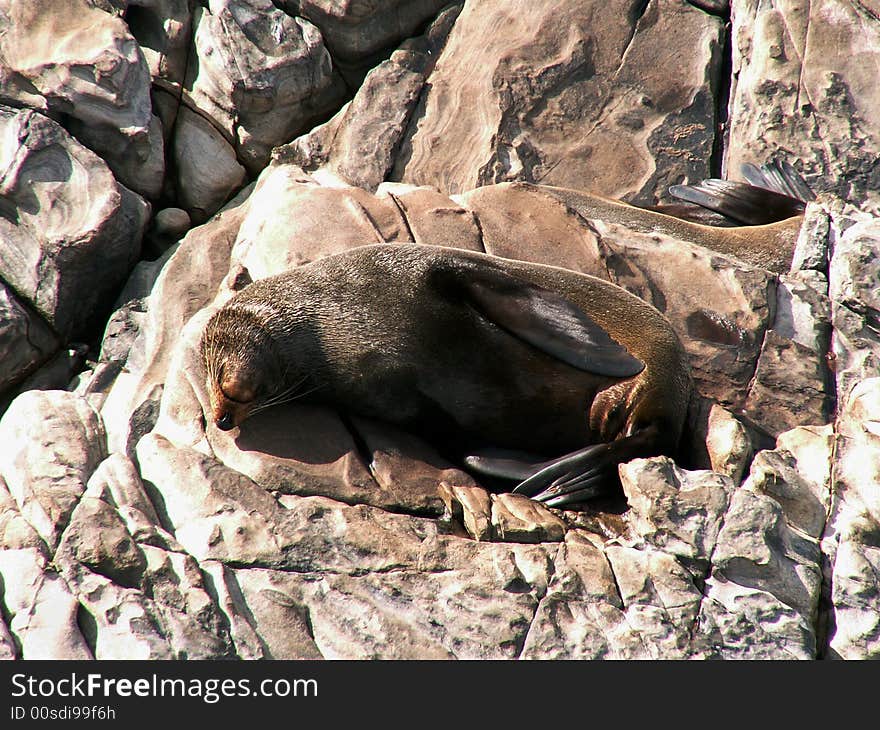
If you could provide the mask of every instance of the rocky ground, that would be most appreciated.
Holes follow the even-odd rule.
[[[546,0],[485,0],[448,5],[440,0],[0,0],[0,656],[14,658],[872,658],[880,655],[880,236],[876,68],[880,60],[880,19],[863,4],[834,0],[769,5],[761,0]],[[229,434],[205,424],[205,376],[193,348],[209,315],[243,284],[330,253],[381,240],[444,244],[572,268],[616,282],[661,308],[686,344],[697,390],[680,456],[633,461],[621,467],[624,497],[573,510],[551,510],[521,497],[490,493],[420,440],[377,423],[295,403],[263,412]],[[736,179],[741,162],[761,163],[778,153],[795,165],[818,194],[803,217],[774,227],[781,250],[794,245],[794,263],[782,274],[714,250],[720,234],[594,195],[648,205],[668,201],[667,186],[720,174]]]

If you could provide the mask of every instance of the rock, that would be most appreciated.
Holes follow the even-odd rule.
[[[130,459],[118,453],[113,453],[99,465],[88,482],[85,496],[101,501],[113,507],[124,523],[126,530],[139,545],[149,545],[169,551],[184,552],[182,548],[164,528],[152,502],[146,492],[137,469]]]
[[[19,392],[36,389],[43,390],[62,390],[67,389],[75,375],[84,369],[88,352],[88,346],[83,344],[77,344],[70,348],[59,351],[55,356],[22,382],[18,388]]]
[[[236,578],[261,635],[270,638],[269,651],[275,656],[293,643],[295,652],[308,648],[306,636],[313,637],[314,645],[324,658],[513,658],[517,655],[540,596],[546,591],[549,574],[545,547],[442,540],[438,542],[424,541],[420,564],[383,574],[370,569],[353,573],[328,573],[316,578],[288,572],[257,570],[237,570]],[[432,550],[439,564],[431,563]],[[290,625],[290,633],[277,630]]]
[[[777,448],[773,450],[761,450],[756,454],[744,487],[757,493],[769,496],[782,506],[788,524],[815,539],[821,538],[830,504],[830,468],[834,443],[832,424],[820,427],[800,427],[784,433],[777,439]]]
[[[257,632],[258,625],[252,613],[245,603],[233,569],[215,561],[205,561],[199,565],[203,571],[212,595],[216,597],[217,606],[228,623],[229,634],[237,657],[243,659],[268,659],[272,656],[266,642]],[[299,647],[286,640],[295,635],[290,629],[290,622],[281,622],[277,638],[283,642],[279,651],[279,656],[290,657],[303,655]],[[280,623],[270,622],[266,625],[270,631]],[[317,656],[309,654],[309,658],[319,658],[319,653],[315,652]]]
[[[221,282],[228,272],[230,251],[245,210],[246,192],[209,223],[192,229],[177,247],[168,253],[155,280],[148,283],[147,313],[137,336],[130,346],[124,369],[115,380],[101,407],[107,427],[110,450],[125,453],[134,446],[132,434],[142,435],[144,431],[134,425],[137,421],[152,428],[159,413],[159,404],[176,344],[184,327],[193,315],[214,299]],[[144,293],[133,290],[135,295]]]
[[[857,383],[876,374],[880,368],[880,295],[876,283],[880,274],[878,235],[880,220],[863,216],[849,209],[834,221],[838,232],[829,269],[829,294],[831,301],[833,334],[832,347],[835,358],[835,369],[838,401],[843,402]]]
[[[161,500],[161,509],[166,514],[176,538],[188,553],[198,560],[208,559],[261,564],[281,562],[281,548],[275,536],[275,517],[280,510],[270,496],[244,476],[197,452],[174,447],[162,437],[148,434],[137,444],[137,456],[141,474],[152,497]],[[179,481],[170,475],[181,475]]]
[[[448,197],[429,187],[420,187],[391,183],[383,183],[377,190],[377,197],[381,200],[389,199],[401,212],[410,238],[415,242],[430,245],[440,245],[480,252],[484,251],[485,240],[482,228],[482,222],[474,211],[462,206]]]
[[[728,146],[725,165],[734,178],[742,162],[763,163],[779,150],[785,150],[786,158],[805,174],[809,183],[818,190],[834,191],[839,197],[857,203],[867,200],[872,207],[877,207],[877,149],[880,127],[872,111],[874,87],[871,74],[866,72],[880,55],[880,29],[872,18],[865,18],[858,8],[842,0],[827,0],[806,9],[800,6],[772,7],[753,0],[734,0],[731,4],[733,64]]]
[[[58,347],[58,340],[46,324],[44,320],[23,304],[5,284],[0,283],[0,350],[5,353],[0,369],[0,393],[20,381],[37,367],[46,361]]]
[[[775,314],[771,329],[766,333],[745,408],[754,424],[773,436],[799,425],[826,423],[830,418],[833,401],[832,378],[827,366],[830,338],[830,307],[827,279],[820,271],[805,269],[780,278],[776,291]]]
[[[0,472],[23,516],[50,548],[54,549],[92,473],[105,456],[105,436],[100,417],[83,398],[64,391],[28,391],[15,399],[0,421],[0,442],[19,445],[16,449],[3,449],[0,453]]]
[[[2,599],[3,613],[22,659],[62,659],[83,660],[92,659],[93,655],[80,629],[79,620],[79,604],[65,581],[57,572],[47,566],[46,560],[38,550],[30,549],[0,550],[0,575],[4,588]]]
[[[144,575],[145,592],[154,600],[163,633],[176,659],[218,659],[233,658],[233,649],[226,623],[207,586],[199,565],[192,557],[182,552],[167,550],[145,545],[143,549],[147,559],[147,568]]]
[[[52,117],[63,116],[67,121],[68,131],[103,158],[123,185],[150,199],[158,197],[164,172],[164,158],[161,125],[151,112],[149,72],[138,44],[122,20],[84,0],[3,0],[0,11],[5,15],[3,49],[0,59],[0,81],[5,99],[13,101],[15,106],[30,107]]]
[[[880,481],[880,378],[872,376],[855,385],[841,405],[837,423],[836,454],[833,470],[833,498],[822,544],[830,564],[830,574],[828,644],[830,656],[851,659],[867,659],[880,655],[880,620],[875,609],[880,583],[877,576],[880,555],[876,546],[880,531],[880,499],[877,487]]]
[[[246,169],[237,161],[235,151],[230,143],[215,127],[211,122],[195,112],[183,106],[178,115],[174,144],[174,156],[177,179],[176,183],[180,202],[195,222],[203,223],[223,206],[235,191],[245,183]]]
[[[379,53],[411,35],[442,8],[448,4],[447,0],[383,0],[379,2],[363,2],[337,3],[330,0],[281,0],[280,5],[292,15],[300,15],[315,24],[319,29],[333,57],[348,66],[358,66],[360,62],[371,60]]]
[[[143,550],[146,566],[143,576],[144,592],[120,586],[76,563],[66,563],[65,570],[69,581],[75,588],[82,607],[80,618],[98,659],[193,659],[222,658],[229,654],[230,643],[217,610],[206,591],[197,564],[190,556],[166,551],[147,545]]]
[[[341,80],[333,72],[331,60],[318,29],[305,19],[285,14],[269,0],[210,0],[206,8],[196,7],[194,14],[194,47],[186,79],[187,103],[211,121],[233,145],[239,159],[253,174],[264,166],[273,147],[290,140],[318,118],[341,104],[343,92]]]
[[[0,619],[0,660],[7,661],[19,658],[17,654],[17,649],[13,638],[5,624]]]
[[[131,299],[115,311],[108,321],[102,338],[99,359],[106,363],[114,362],[122,365],[128,360],[134,344],[141,333],[146,317],[147,306],[144,299]]]
[[[618,467],[624,493],[630,508],[626,519],[634,532],[651,547],[674,556],[697,576],[705,575],[725,522],[733,490],[730,478],[708,471],[689,472],[678,468],[668,457],[656,457],[649,459],[636,459]]]
[[[387,178],[395,162],[400,145],[425,84],[426,76],[432,69],[460,8],[451,6],[442,11],[423,36],[408,40],[386,60],[368,72],[351,102],[345,105],[331,120],[274,152],[273,161],[296,164],[313,174],[318,170],[331,174],[349,184],[373,191]],[[382,24],[386,30],[393,29],[394,22]]]
[[[347,107],[338,123],[338,128],[327,156],[333,160],[332,171],[352,185],[373,191],[384,181],[391,170],[404,132],[421,93],[425,80],[424,74],[392,59],[370,71],[352,102]],[[388,99],[390,91],[394,98]],[[394,115],[388,113],[389,107]]]
[[[9,491],[4,480],[0,476],[0,550],[14,550],[34,548],[47,558],[49,552],[40,536],[22,515],[15,501]]]
[[[610,564],[601,547],[584,538],[579,530],[568,533],[554,560],[555,569],[545,595],[539,603],[523,645],[521,658],[570,658],[574,659],[645,658],[648,652],[637,633],[626,625],[623,614],[623,604]]]
[[[592,224],[569,205],[550,194],[541,187],[516,184],[501,184],[480,187],[454,197],[477,219],[485,252],[498,256],[531,261],[537,263],[563,267],[608,280],[612,277],[603,262],[599,246],[599,238]]]
[[[214,585],[221,586],[219,593],[224,596],[227,614],[232,616],[231,624],[239,653],[250,654],[266,659],[282,658],[313,659],[324,658],[315,642],[309,609],[298,590],[291,595],[280,573],[263,570],[235,570],[213,564]],[[242,583],[249,586],[254,577],[266,586],[246,593],[242,589]]]
[[[390,241],[411,241],[412,237],[403,214],[392,198],[375,196],[357,187],[324,187],[296,166],[286,164],[268,168],[258,181],[250,202],[253,215],[248,215],[242,222],[232,254],[233,262],[247,271],[254,281],[301,264],[360,245]]]
[[[291,404],[260,413],[241,424],[237,435],[232,436],[211,426],[207,434],[212,450],[227,467],[249,477],[264,489],[302,496],[324,496],[351,504],[369,504],[381,507],[404,504],[406,510],[424,510],[432,499],[421,490],[413,499],[379,487],[361,457],[354,439],[337,413],[315,406]]]
[[[707,649],[698,638],[694,637],[697,618],[703,597],[692,576],[672,555],[660,551],[617,545],[608,545],[605,550],[624,609],[623,620],[626,627],[638,640],[641,649],[635,656],[654,659],[678,659],[702,657]]]
[[[144,247],[146,258],[157,259],[182,238],[191,226],[191,220],[189,214],[181,208],[169,207],[157,212],[145,237]]]
[[[791,270],[795,272],[809,269],[827,272],[830,255],[828,249],[831,224],[829,212],[821,202],[811,202],[806,205],[803,220],[795,247]]]
[[[187,0],[138,0],[126,6],[124,18],[132,34],[137,41],[146,61],[153,86],[179,97],[184,81],[189,50],[192,37],[192,16],[191,3]],[[164,130],[170,131],[173,127],[174,115],[162,118]]]
[[[499,541],[512,542],[557,542],[563,540],[566,530],[565,523],[547,508],[523,495],[503,493],[492,496],[491,518],[494,531]]]
[[[80,499],[61,540],[55,558],[81,564],[92,571],[108,578],[119,586],[133,588],[140,586],[147,563],[144,553],[137,545],[115,509],[102,500],[85,496]]]
[[[713,552],[711,573],[707,580],[700,620],[712,644],[717,645],[721,658],[815,658],[818,651],[816,625],[822,580],[822,561],[818,538],[824,523],[824,506],[828,501],[828,483],[820,475],[804,473],[792,453],[783,447],[775,453],[758,452],[749,479],[733,495]],[[822,445],[822,435],[805,429],[808,448]],[[826,430],[823,449],[829,454],[830,444]],[[789,436],[786,443],[795,444],[795,436]]]
[[[763,431],[773,436],[800,425],[813,423],[820,424],[828,421],[830,414],[830,401],[826,385],[829,380],[824,358],[811,348],[806,347],[793,340],[782,337],[774,330],[768,330],[765,335],[755,372],[744,407],[751,421]]]
[[[752,455],[752,445],[747,430],[731,413],[717,404],[712,404],[709,414],[706,446],[712,470],[731,478],[734,484],[740,483],[746,466]]]
[[[82,335],[108,305],[136,261],[149,207],[139,196],[117,184],[104,162],[69,136],[59,125],[36,112],[0,107],[0,135],[5,140],[0,167],[4,170],[2,188],[10,216],[0,216],[0,275],[19,295],[25,297],[62,338]]]
[[[480,486],[461,486],[442,483],[439,488],[439,493],[444,502],[449,518],[462,524],[470,536],[477,541],[491,541],[494,535],[492,521],[492,501],[488,492]]]
[[[713,138],[714,112],[709,86],[720,72],[721,21],[684,4],[668,2],[643,6],[624,1],[600,5],[559,0],[537,9],[527,2],[465,4],[428,82],[424,101],[416,111],[390,180],[435,186],[446,193],[460,193],[471,188],[507,180],[521,180],[581,189],[651,203],[665,197],[668,184],[705,177]],[[665,50],[659,59],[656,50],[658,42]]]

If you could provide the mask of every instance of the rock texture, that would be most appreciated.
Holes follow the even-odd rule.
[[[806,4],[798,2],[777,6],[758,0],[731,0],[733,64],[730,116],[730,143],[725,160],[729,169],[736,173],[741,162],[758,159],[783,149],[817,189],[832,191],[841,197],[877,208],[878,168],[876,149],[880,140],[880,127],[871,109],[873,75],[870,70],[880,54],[880,30],[875,9],[845,0],[827,0]]]
[[[677,0],[524,2],[183,0],[0,0],[0,516],[0,658],[418,658],[859,659],[880,657],[880,501],[880,249],[871,60],[880,52],[880,21],[863,7],[838,0],[771,6],[758,0],[688,4]],[[382,241],[445,245],[574,269],[617,283],[660,308],[679,333],[690,359],[696,389],[680,454],[621,465],[622,495],[564,511],[493,490],[439,455],[438,446],[374,421],[294,403],[262,412],[227,434],[206,421],[205,373],[195,347],[209,314],[246,283],[355,246]],[[688,224],[607,198],[650,204],[666,199],[666,188],[778,154],[790,159],[820,194],[801,217],[751,233]],[[751,235],[767,236],[771,253],[759,257],[737,248]]]

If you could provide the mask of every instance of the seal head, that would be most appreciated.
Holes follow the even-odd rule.
[[[212,421],[220,430],[232,430],[249,416],[261,409],[273,404],[277,395],[284,390],[283,368],[276,345],[263,325],[264,312],[248,307],[224,307],[217,311],[208,322],[200,343],[201,355],[206,367]]]

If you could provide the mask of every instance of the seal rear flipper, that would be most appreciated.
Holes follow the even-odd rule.
[[[519,484],[513,491],[553,507],[584,501],[614,491],[619,485],[617,466],[632,459],[657,455],[660,450],[657,446],[658,427],[652,425],[626,437],[611,442],[592,445],[552,460]]]
[[[740,168],[742,174],[746,181],[757,187],[765,189],[806,202],[815,200],[815,195],[801,175],[794,168],[791,164],[783,160],[774,160],[759,167],[751,163],[743,163]]]
[[[802,200],[747,183],[710,178],[695,185],[672,185],[668,191],[675,197],[717,212],[744,225],[765,225],[789,218],[803,213],[805,204]]]
[[[514,336],[553,357],[580,370],[597,375],[622,378],[636,375],[644,369],[645,364],[609,335],[607,331],[579,307],[560,294],[531,283],[523,281],[497,270],[480,267],[460,272],[455,283],[457,291],[471,307],[486,319]]]

